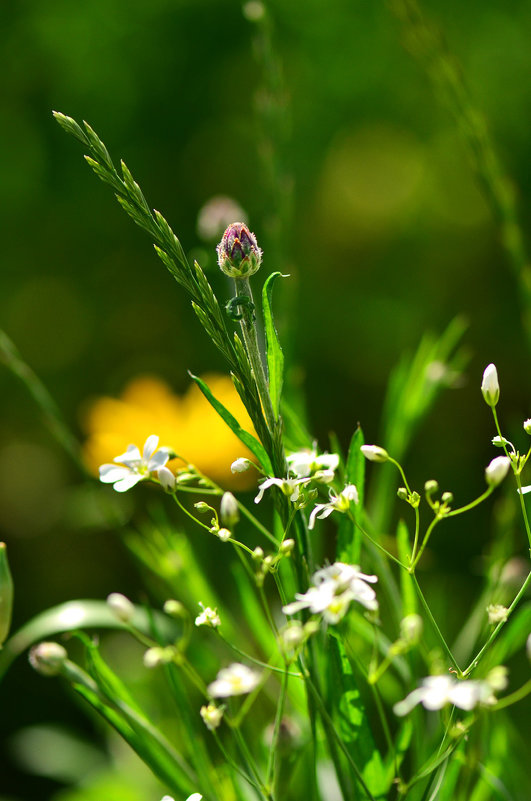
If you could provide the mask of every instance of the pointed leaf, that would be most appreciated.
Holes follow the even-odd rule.
[[[278,277],[289,277],[278,272],[274,272],[267,278],[262,291],[262,301],[265,331],[269,385],[269,392],[275,414],[278,418],[282,392],[284,361],[283,353],[280,345],[272,311],[272,295],[273,285]]]

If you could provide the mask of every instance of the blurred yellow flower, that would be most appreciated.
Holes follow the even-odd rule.
[[[172,449],[210,478],[225,487],[247,487],[256,482],[256,474],[254,470],[232,475],[230,467],[232,462],[239,457],[253,458],[249,451],[232,432],[212,407],[194,383],[182,397],[174,394],[166,383],[154,376],[142,376],[129,381],[120,398],[100,397],[90,403],[83,420],[88,437],[84,445],[84,458],[90,470],[97,475],[100,464],[109,463],[131,443],[142,443],[149,435],[158,434],[161,445]],[[254,434],[253,426],[230,378],[216,373],[202,376],[217,399],[236,417],[243,428]],[[184,465],[180,460],[174,460],[168,464],[174,470]]]

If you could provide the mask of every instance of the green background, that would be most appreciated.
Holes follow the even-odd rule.
[[[116,159],[124,158],[151,204],[166,216],[188,253],[198,258],[222,298],[232,291],[215,264],[213,246],[200,241],[196,228],[198,209],[215,194],[229,194],[242,205],[264,251],[264,274],[278,269],[293,276],[275,291],[280,329],[290,366],[290,383],[305,395],[310,427],[325,449],[329,432],[335,430],[344,446],[359,420],[369,442],[377,441],[387,378],[404,351],[413,350],[426,330],[441,332],[455,315],[464,315],[469,326],[463,341],[470,358],[459,386],[446,393],[417,436],[407,466],[414,486],[434,477],[462,503],[483,490],[483,468],[496,453],[490,445],[493,426],[478,389],[484,367],[494,361],[499,369],[505,430],[526,447],[521,421],[531,415],[530,343],[523,330],[518,289],[500,242],[499,229],[475,175],[467,146],[446,103],[403,45],[403,29],[384,2],[292,0],[270,2],[274,54],[261,51],[257,26],[243,17],[240,3],[223,0],[85,0],[24,0],[4,6],[0,50],[3,68],[0,113],[0,205],[3,228],[0,323],[50,390],[71,426],[82,437],[83,408],[90,396],[118,394],[127,380],[140,372],[157,372],[179,392],[188,387],[187,368],[197,373],[224,367],[201,331],[186,298],[153,253],[148,238],[133,225],[84,163],[79,146],[52,121],[52,108],[91,123]],[[135,594],[141,580],[124,557],[119,538],[94,521],[99,487],[89,497],[83,478],[46,431],[31,399],[15,377],[0,369],[0,535],[7,543],[16,584],[15,625],[47,606],[74,597],[103,597],[114,589]],[[531,126],[531,5],[527,2],[431,0],[422,6],[441,29],[463,72],[475,105],[485,115],[498,155],[517,188],[523,229],[527,231],[531,205],[529,134]],[[442,609],[447,595],[462,599],[446,609],[447,626],[455,635],[479,585],[481,558],[492,536],[491,506],[447,527],[433,542],[429,576]],[[2,716],[8,736],[25,724],[62,717],[78,728],[86,725],[65,707],[61,689],[20,664],[3,689]],[[9,759],[0,796],[19,801],[49,797],[60,784],[29,778]],[[519,532],[515,547],[525,557],[524,533]]]

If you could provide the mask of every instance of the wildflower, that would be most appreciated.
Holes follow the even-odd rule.
[[[261,678],[259,673],[240,663],[233,663],[228,667],[219,671],[216,679],[207,688],[210,695],[214,697],[227,697],[245,694],[251,692],[260,682]]]
[[[212,609],[211,607],[204,607],[202,603],[199,604],[203,611],[196,617],[195,622],[195,626],[200,626],[205,625],[212,628],[215,628],[221,625],[221,621],[216,609]]]
[[[337,511],[344,513],[348,511],[352,502],[358,503],[359,498],[357,489],[355,485],[348,485],[337,496],[331,489],[329,493],[330,501],[324,504],[317,504],[310,514],[309,525],[308,527],[310,530],[314,528],[316,518],[321,519],[328,517],[332,512]]]
[[[302,478],[311,477],[316,480],[326,482],[332,481],[334,477],[334,472],[337,468],[339,463],[339,456],[336,454],[323,454],[319,455],[315,449],[311,450],[302,450],[288,455],[286,460],[289,467],[289,471],[293,473],[296,478]]]
[[[220,726],[224,712],[224,707],[219,707],[214,704],[209,704],[201,707],[200,712],[201,717],[206,726],[209,731],[213,731]]]
[[[170,451],[166,448],[162,448],[157,451],[159,439],[158,435],[151,435],[146,439],[142,454],[136,445],[129,445],[126,452],[114,458],[114,462],[120,465],[104,464],[99,468],[100,480],[104,483],[113,483],[115,491],[124,492],[131,488],[141,481],[151,478],[152,473],[159,471],[170,458]]]
[[[512,461],[507,456],[500,456],[494,458],[487,467],[485,471],[485,476],[487,484],[492,487],[498,486],[505,478],[509,470]]]
[[[362,453],[368,461],[379,462],[384,462],[388,460],[389,456],[386,450],[380,446],[372,445],[364,445],[359,448]]]
[[[29,661],[32,667],[38,672],[46,676],[55,676],[59,674],[64,664],[67,660],[67,652],[65,648],[56,642],[43,642],[32,647],[29,653]]]
[[[225,492],[221,498],[220,509],[220,514],[222,522],[226,525],[230,527],[234,526],[238,522],[240,517],[238,503],[234,495],[229,492]]]
[[[299,479],[285,478],[287,479],[272,478],[268,478],[259,485],[259,491],[254,500],[256,504],[262,500],[265,490],[273,486],[277,486],[289,499],[291,502],[295,502],[299,499],[301,487],[310,481],[306,478]]]
[[[501,622],[505,622],[508,618],[509,610],[504,606],[500,604],[490,604],[486,609],[488,616],[488,623],[491,625],[495,625]]]
[[[107,604],[115,616],[119,621],[127,624],[131,621],[135,613],[135,607],[127,597],[120,593],[115,592],[110,594],[106,599]]]
[[[239,219],[247,222],[245,213],[236,201],[227,196],[218,195],[210,198],[200,210],[198,215],[197,226],[197,230],[200,237],[207,242],[212,240],[216,241],[223,233],[232,220]]]
[[[313,614],[322,614],[327,623],[336,623],[343,617],[352,601],[357,601],[370,611],[378,610],[378,604],[374,590],[367,582],[372,583],[377,582],[377,577],[361,573],[358,566],[337,562],[329,566],[316,571],[311,580],[313,584],[306,593],[299,593],[295,596],[297,600],[283,607],[283,612],[288,615],[293,614],[306,608]]]
[[[228,276],[234,278],[241,278],[248,277],[257,272],[261,265],[262,253],[255,236],[243,222],[234,222],[227,227],[217,248],[219,268]]]
[[[494,408],[498,403],[500,391],[498,379],[497,370],[494,364],[489,364],[484,372],[481,386],[481,390],[485,401],[490,407]]]
[[[449,675],[438,675],[430,676],[422,680],[421,686],[408,695],[405,699],[394,706],[394,713],[400,716],[407,715],[419,702],[428,710],[441,709],[449,703],[461,709],[468,711],[479,705],[493,705],[496,701],[493,691],[506,688],[506,673],[505,668],[501,674],[497,668],[489,674],[485,680],[458,680]]]
[[[186,470],[190,461],[198,470],[226,488],[242,488],[252,486],[255,481],[254,474],[234,475],[229,466],[238,457],[251,459],[250,454],[213,408],[194,382],[184,396],[176,395],[160,378],[144,376],[133,379],[125,388],[120,398],[100,397],[90,405],[84,421],[88,436],[84,446],[84,458],[89,468],[97,474],[99,465],[111,461],[116,454],[121,453],[129,442],[143,442],[154,430],[159,434],[161,442],[171,443],[185,460],[175,458],[165,465],[170,472]],[[246,431],[254,432],[250,418],[229,377],[213,373],[202,376],[214,395],[231,413]],[[179,481],[184,477],[179,472]]]

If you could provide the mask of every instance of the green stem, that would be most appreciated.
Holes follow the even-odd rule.
[[[531,571],[526,578],[514,600],[508,609],[507,617],[505,621],[501,621],[492,632],[484,645],[465,670],[459,675],[463,678],[465,678],[475,669],[493,641],[497,636],[509,618],[514,609],[524,594],[531,581]]]
[[[425,548],[430,538],[432,532],[436,524],[443,518],[436,516],[433,520],[429,526],[427,530],[420,548],[417,555],[415,556],[417,541],[415,541],[413,552],[414,557],[411,565],[408,572],[413,572],[422,555]]]
[[[459,676],[461,673],[460,668],[435,620],[414,573],[411,573],[411,577],[420,600],[423,607],[441,644],[445,652],[449,658],[453,666],[458,672]]]
[[[520,688],[509,695],[498,701],[492,709],[496,711],[507,707],[521,700],[531,693],[531,678]]]
[[[273,787],[273,792],[276,784],[276,767],[278,763],[277,755],[281,727],[284,711],[286,697],[289,679],[289,674],[285,671],[282,680],[279,700],[276,713],[272,741],[270,746],[266,776],[267,785]]]
[[[269,392],[268,382],[258,344],[256,329],[253,320],[253,315],[247,306],[242,306],[241,330],[249,359],[251,365],[266,421],[271,435],[276,429],[276,418]],[[247,296],[250,301],[250,309],[254,309],[253,297],[250,283],[248,278],[235,278],[236,295]]]

